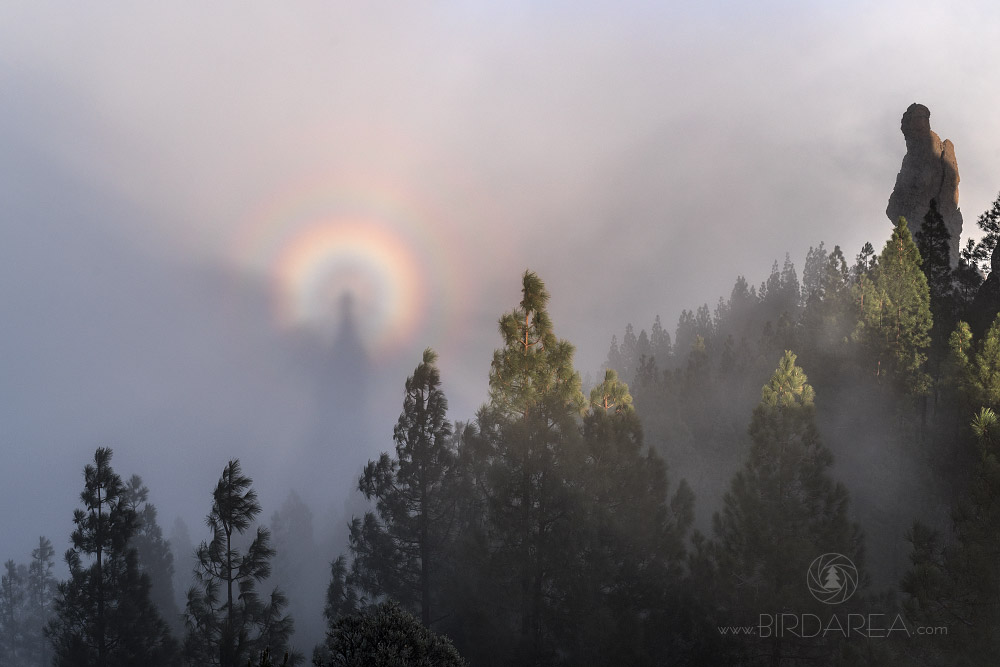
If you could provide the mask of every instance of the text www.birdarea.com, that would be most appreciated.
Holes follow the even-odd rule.
[[[794,637],[799,638],[849,638],[853,637],[869,639],[948,635],[948,626],[922,626],[908,625],[901,615],[873,614],[833,614],[825,619],[815,614],[802,614],[782,613],[778,614],[760,614],[757,625],[738,625],[716,626],[720,635],[766,638]]]

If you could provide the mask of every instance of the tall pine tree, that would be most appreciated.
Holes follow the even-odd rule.
[[[733,624],[756,621],[758,614],[788,609],[798,613],[812,613],[825,608],[809,594],[803,580],[815,557],[834,552],[848,557],[856,567],[863,585],[863,540],[860,530],[847,516],[848,496],[846,488],[829,476],[833,457],[821,440],[815,424],[814,391],[792,352],[786,351],[770,380],[762,389],[760,404],[754,409],[749,429],[751,448],[744,468],[735,475],[723,502],[723,510],[714,517],[713,567],[718,577],[720,613],[728,613]],[[760,661],[779,665],[783,659],[829,655],[830,647],[821,640],[805,640],[773,633],[752,643],[752,652]]]
[[[238,458],[228,462],[213,493],[212,509],[205,520],[212,532],[212,539],[200,545],[197,553],[199,562],[196,578],[201,587],[189,590],[186,614],[187,635],[184,650],[186,659],[193,664],[223,667],[242,667],[249,659],[256,659],[266,648],[278,655],[288,650],[288,642],[293,630],[292,618],[282,613],[287,604],[284,594],[276,587],[268,598],[260,599],[256,586],[270,575],[270,559],[275,554],[269,543],[270,535],[266,527],[258,526],[255,537],[244,552],[235,543],[236,538],[251,528],[261,510],[251,479],[243,473]],[[295,653],[292,664],[300,663],[303,657]]]
[[[0,578],[0,665],[18,665],[25,662],[26,644],[25,640],[26,620],[26,585],[27,573],[24,565],[18,566],[12,559],[4,563],[4,572]]]
[[[356,582],[374,597],[385,595],[418,612],[422,623],[429,628],[432,621],[432,601],[441,584],[440,577],[454,522],[456,500],[452,488],[457,456],[450,443],[451,426],[447,419],[447,400],[441,388],[440,374],[435,364],[438,355],[428,348],[413,374],[406,379],[403,410],[394,429],[395,457],[383,453],[377,461],[370,461],[359,481],[360,489],[368,499],[376,501],[376,511],[352,522],[350,544],[354,558],[353,569]]]
[[[929,305],[932,318],[930,333],[931,342],[929,350],[928,367],[932,375],[938,376],[943,362],[948,352],[948,338],[958,321],[961,306],[955,286],[955,277],[950,261],[951,236],[938,209],[936,200],[932,198],[928,212],[916,236],[916,240],[921,259],[921,267],[927,279],[929,295]]]
[[[136,515],[125,501],[126,487],[111,466],[112,450],[100,447],[95,453],[94,462],[84,469],[85,487],[80,497],[84,507],[74,512],[75,529],[71,535],[72,547],[65,555],[71,578],[60,585],[55,604],[55,617],[46,630],[55,650],[54,664],[67,666],[126,667],[140,664],[149,666],[174,664],[176,646],[150,597],[150,578],[140,570],[136,549],[130,544],[136,529]]]
[[[52,618],[54,600],[58,590],[58,584],[53,572],[55,552],[50,541],[41,535],[37,547],[32,550],[27,572],[27,622],[25,630],[25,638],[27,659],[24,664],[43,666],[51,664],[51,652],[48,641],[44,635],[44,628]]]
[[[683,481],[671,499],[664,460],[644,444],[641,424],[634,409],[628,387],[609,368],[602,382],[591,391],[589,408],[582,421],[585,458],[579,484],[585,511],[578,521],[578,529],[587,536],[572,555],[572,567],[560,568],[558,590],[564,591],[567,625],[561,651],[569,664],[586,665],[625,664],[659,664],[674,657],[681,643],[675,632],[681,610],[678,603],[684,553],[683,541],[693,519],[693,493]]]
[[[124,501],[127,506],[136,516],[135,532],[131,541],[137,552],[141,569],[150,576],[151,584],[151,598],[162,616],[172,630],[179,631],[183,628],[180,613],[176,603],[173,584],[174,573],[173,556],[168,542],[163,538],[162,531],[157,521],[157,511],[155,505],[149,502],[149,491],[139,475],[132,475],[126,485]]]
[[[988,274],[991,270],[991,259],[1000,237],[1000,195],[999,193],[989,209],[979,216],[977,220],[977,225],[984,233],[978,243],[969,238],[967,246],[962,253],[962,258],[968,265],[982,274]]]
[[[911,559],[913,566],[903,579],[902,589],[909,596],[905,606],[914,624],[932,627],[947,627],[947,632],[914,648],[925,664],[948,664],[956,667],[993,664],[1000,650],[1000,578],[996,565],[1000,547],[1000,533],[996,530],[1000,521],[1000,420],[991,408],[982,408],[971,424],[978,444],[979,462],[971,481],[967,498],[958,503],[953,513],[954,542],[948,543],[940,534],[917,522],[907,537],[912,544]]]
[[[485,499],[487,542],[491,565],[508,597],[494,601],[502,621],[509,613],[520,639],[509,660],[526,663],[551,659],[557,616],[551,593],[557,569],[567,565],[567,554],[573,550],[575,513],[578,509],[576,479],[583,457],[577,421],[584,403],[579,376],[573,368],[573,345],[556,337],[547,309],[549,295],[540,277],[529,271],[523,275],[521,306],[499,318],[499,327],[504,346],[495,351],[490,371],[489,403],[479,411],[475,458],[480,491]]]
[[[857,287],[861,318],[854,335],[864,343],[870,372],[881,382],[890,382],[902,392],[918,397],[926,395],[930,387],[930,379],[925,367],[932,323],[928,283],[921,266],[920,254],[909,232],[905,218],[900,217],[869,278],[862,274]]]

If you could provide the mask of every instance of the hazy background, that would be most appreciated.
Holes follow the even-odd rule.
[[[548,283],[556,332],[577,345],[577,367],[594,375],[626,322],[647,328],[658,313],[671,334],[680,311],[727,295],[739,273],[757,285],[787,250],[800,270],[808,246],[840,244],[851,258],[867,240],[879,248],[892,230],[883,212],[905,149],[898,120],[910,102],[928,105],[933,129],[955,143],[961,176],[961,203],[967,231],[1000,190],[1000,97],[996,76],[1000,6],[988,0],[975,3],[708,3],[695,11],[676,3],[300,3],[279,7],[255,3],[2,3],[0,20],[0,559],[26,560],[40,533],[65,550],[86,464],[97,446],[113,446],[117,472],[143,475],[165,531],[181,516],[200,542],[212,490],[228,458],[241,457],[269,517],[295,484],[330,532],[341,532],[352,481],[368,457],[389,446],[405,380],[425,346],[437,348],[452,419],[470,419],[484,399],[498,316],[518,303],[520,273],[531,267]],[[330,315],[289,323],[279,257],[303,229],[346,222],[378,230],[408,249],[412,270],[363,258],[332,283]],[[378,286],[405,283],[421,297],[409,319],[378,324]],[[334,301],[341,291],[355,292],[353,330],[341,336]]]

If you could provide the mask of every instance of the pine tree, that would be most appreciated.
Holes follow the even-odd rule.
[[[814,263],[822,257],[825,261],[822,267],[813,266],[810,279],[814,286],[809,292],[800,321],[803,337],[803,350],[813,362],[815,376],[825,380],[841,372],[851,353],[848,345],[851,334],[857,323],[858,315],[850,289],[850,277],[845,258],[839,246],[835,246],[833,252],[814,255]]]
[[[53,572],[55,553],[50,540],[40,535],[38,547],[32,550],[27,572],[27,608],[26,651],[28,659],[25,664],[42,665],[49,665],[51,661],[49,646],[43,630],[52,618],[54,600],[58,590],[58,585]]]
[[[977,226],[984,232],[978,244],[970,238],[967,246],[962,253],[962,257],[970,267],[983,274],[988,274],[991,270],[991,259],[1000,237],[1000,193],[996,198],[989,209],[979,216],[977,220]]]
[[[828,473],[834,458],[821,441],[815,422],[814,392],[793,353],[786,351],[771,379],[762,389],[760,402],[754,410],[749,429],[751,448],[745,466],[733,479],[724,499],[724,509],[714,517],[713,569],[718,573],[722,609],[728,609],[736,623],[753,618],[764,610],[795,609],[799,614],[823,608],[810,595],[802,581],[813,560],[824,553],[845,554],[863,573],[861,529],[847,519],[848,492],[842,484],[833,481]],[[777,662],[786,657],[804,658],[828,652],[830,647],[773,636],[754,645],[755,654]]]
[[[950,389],[954,395],[969,407],[977,401],[972,395],[973,391],[971,384],[971,363],[970,356],[973,352],[973,337],[969,325],[963,321],[959,321],[949,338],[949,353],[944,367],[943,380],[945,387]],[[971,408],[968,413],[973,414]]]
[[[27,573],[24,565],[17,565],[12,559],[4,563],[4,573],[0,578],[0,665],[19,665],[25,663],[26,643],[25,639],[26,621],[26,585]]]
[[[637,367],[639,359],[638,344],[638,338],[631,323],[627,323],[620,349],[621,359],[621,372],[624,377],[631,377]]]
[[[555,336],[546,307],[550,297],[542,281],[533,272],[525,272],[522,281],[522,299],[519,307],[500,318],[499,325],[504,347],[495,351],[490,371],[489,404],[480,409],[474,455],[480,491],[484,495],[491,564],[511,598],[493,603],[505,605],[519,627],[520,641],[512,660],[520,662],[538,660],[552,650],[554,611],[549,591],[556,571],[565,565],[567,552],[572,551],[576,488],[571,481],[578,473],[582,455],[577,420],[584,403],[579,376],[573,368],[573,346]]]
[[[980,343],[979,348],[974,356],[971,364],[967,366],[969,373],[967,381],[967,386],[970,393],[973,405],[1000,410],[1000,315],[993,323]]]
[[[100,667],[173,664],[176,651],[175,644],[165,624],[150,599],[150,584],[148,576],[140,570],[136,550],[129,544],[136,531],[136,515],[125,501],[126,486],[111,467],[112,450],[100,447],[95,453],[93,464],[84,468],[85,487],[80,497],[85,509],[74,511],[75,529],[71,536],[72,547],[65,555],[71,578],[60,585],[55,603],[55,616],[46,631],[54,647],[56,665],[93,665]]]
[[[852,279],[855,284],[859,283],[862,277],[866,276],[870,277],[878,262],[878,258],[875,254],[874,248],[870,242],[866,242],[857,256],[854,266],[852,268]]]
[[[610,368],[616,370],[617,372],[621,372],[623,368],[623,360],[619,344],[616,335],[613,335],[611,343],[605,364],[605,368]]]
[[[828,254],[821,241],[817,248],[810,247],[807,253],[805,264],[803,269],[802,288],[802,302],[807,305],[811,299],[816,298],[822,299],[824,295],[824,279],[828,262]]]
[[[932,198],[928,212],[916,237],[917,245],[921,259],[921,267],[927,279],[929,295],[929,305],[932,318],[932,326],[930,330],[931,343],[928,362],[930,372],[937,377],[948,350],[948,337],[958,321],[960,306],[958,296],[955,289],[955,279],[950,260],[951,238],[943,219],[937,208],[937,201]]]
[[[664,368],[669,365],[672,354],[672,346],[670,334],[662,327],[660,316],[657,315],[651,329],[650,342],[653,356],[657,364],[660,368]]]
[[[717,302],[713,315],[712,329],[715,336],[720,336],[728,331],[728,325],[730,317],[729,303],[720,296]]]
[[[940,379],[938,383],[938,406],[934,418],[934,426],[937,432],[938,450],[931,453],[934,458],[938,477],[950,484],[952,499],[963,496],[970,476],[976,462],[975,449],[969,424],[971,418],[983,404],[984,387],[976,386],[974,373],[982,363],[989,365],[988,355],[984,357],[977,354],[973,344],[973,336],[969,325],[963,321],[959,321],[950,335],[948,352],[943,361]],[[994,341],[1000,334],[999,330],[993,333]],[[1000,360],[994,360],[995,364],[1000,364]]]
[[[781,274],[781,290],[783,299],[787,304],[787,312],[793,316],[797,313],[801,298],[801,289],[794,264],[790,259],[790,255],[786,252]]]
[[[762,282],[759,291],[761,302],[770,302],[780,300],[781,284],[781,276],[776,259],[773,263],[770,273],[766,281]]]
[[[824,299],[848,294],[850,283],[850,276],[845,257],[839,245],[835,245],[833,250],[829,253],[822,280],[821,287]]]
[[[364,606],[351,580],[346,558],[342,555],[331,563],[331,575],[325,597],[324,616],[330,624],[340,617],[354,613]]]
[[[175,589],[175,601],[180,610],[186,606],[187,592],[194,583],[194,573],[197,568],[196,548],[191,539],[190,532],[184,520],[178,515],[171,526],[169,541],[175,567],[176,584]]]
[[[693,311],[683,309],[679,317],[675,332],[675,343],[674,350],[676,358],[681,362],[686,359],[698,333]],[[628,377],[623,374],[622,377]]]
[[[926,395],[931,384],[925,368],[932,324],[927,279],[921,268],[921,258],[908,230],[906,220],[901,217],[896,223],[892,236],[887,242],[870,277],[862,276],[857,288],[861,319],[854,335],[864,343],[867,353],[870,372],[881,382],[885,379],[891,382],[904,393],[919,397]]]
[[[644,444],[642,430],[628,387],[609,369],[602,382],[591,391],[590,406],[583,420],[583,437],[586,456],[580,482],[585,510],[577,526],[587,537],[573,555],[573,567],[561,568],[562,581],[556,588],[565,592],[568,635],[562,650],[570,664],[641,664],[661,661],[678,650],[678,638],[672,634],[677,625],[677,589],[682,577],[683,541],[693,519],[693,494],[683,481],[671,500],[664,460]]]
[[[341,616],[331,625],[323,651],[319,652],[313,663],[319,667],[465,667],[466,663],[449,640],[432,632],[396,603],[388,602],[352,614]]]
[[[695,324],[695,332],[696,336],[701,336],[706,344],[711,344],[714,338],[714,323],[707,303],[699,307],[696,312],[694,320]]]
[[[914,624],[948,628],[947,636],[935,637],[936,643],[923,643],[918,647],[929,664],[970,665],[992,664],[1000,649],[1000,575],[997,571],[996,561],[1000,548],[1000,533],[996,528],[1000,521],[1000,420],[991,408],[982,408],[971,424],[979,449],[979,463],[972,480],[967,498],[958,504],[953,513],[954,543],[946,544],[938,533],[917,522],[907,536],[913,547],[911,555],[913,566],[903,579],[902,589],[909,597],[906,608]]]
[[[280,508],[271,514],[270,523],[272,543],[276,553],[271,561],[271,573],[269,584],[279,587],[289,599],[288,614],[295,619],[295,631],[299,645],[308,638],[313,639],[322,637],[325,630],[325,623],[317,610],[322,609],[324,596],[322,588],[316,585],[316,581],[322,581],[329,571],[328,552],[317,545],[312,511],[294,490],[289,492]]]
[[[261,510],[251,479],[243,474],[238,458],[228,462],[213,493],[212,509],[205,520],[213,534],[210,542],[202,542],[197,551],[199,565],[195,575],[201,590],[193,587],[188,594],[186,621],[188,631],[184,650],[187,661],[200,665],[216,665],[220,667],[240,667],[269,648],[277,653],[286,651],[293,628],[291,617],[281,614],[288,602],[277,587],[265,601],[259,597],[255,587],[270,575],[270,560],[274,553],[270,545],[270,534],[266,527],[258,526],[255,537],[244,553],[238,549],[233,540],[251,528]],[[302,656],[294,655],[293,664],[301,662]]]
[[[451,426],[447,419],[447,401],[440,387],[440,375],[435,363],[438,355],[428,348],[412,376],[407,378],[402,412],[394,430],[395,458],[383,453],[379,459],[368,463],[358,485],[368,499],[376,501],[376,511],[354,521],[351,527],[351,550],[354,555],[353,567],[357,583],[374,597],[385,595],[420,613],[421,622],[429,628],[432,621],[432,602],[441,584],[440,575],[454,522],[455,498],[451,487],[457,457],[450,445]]]
[[[4,571],[0,581],[0,666],[43,667],[52,664],[51,653],[44,629],[51,619],[54,598],[57,591],[57,583],[52,572],[54,565],[54,551],[48,538],[40,537],[38,547],[31,551],[31,559],[27,566],[8,560],[4,565]]]
[[[643,328],[638,337],[636,345],[636,362],[633,368],[631,377],[633,378],[644,361],[651,358],[653,354],[652,347],[649,336]]]
[[[149,491],[139,475],[132,475],[126,485],[124,496],[124,503],[136,516],[135,531],[130,543],[136,549],[141,570],[149,575],[151,583],[150,597],[164,619],[171,628],[177,631],[182,629],[181,616],[176,603],[173,585],[174,570],[173,557],[169,543],[163,538],[162,531],[157,521],[157,511],[155,506],[149,502]]]

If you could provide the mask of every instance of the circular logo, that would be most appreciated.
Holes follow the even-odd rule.
[[[826,553],[816,558],[811,564],[807,573],[807,585],[812,595],[819,601],[826,604],[839,604],[848,600],[858,587],[858,572],[852,561],[844,555],[837,553]]]

